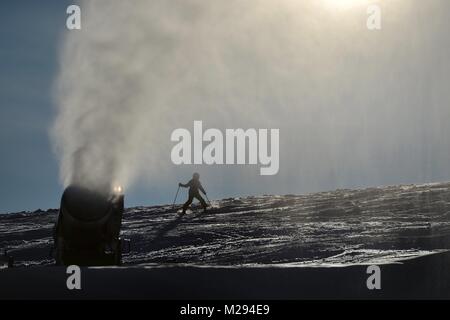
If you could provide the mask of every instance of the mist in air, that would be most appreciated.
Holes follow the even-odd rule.
[[[212,187],[216,196],[263,193],[298,193],[339,188],[450,180],[450,94],[448,87],[450,76],[450,39],[447,34],[450,29],[450,2],[443,0],[421,2],[406,0],[378,1],[382,9],[382,31],[369,31],[366,27],[367,11],[362,5],[344,10],[334,10],[321,0],[297,1],[290,0],[214,1],[195,0],[111,1],[82,1],[82,30],[65,32],[61,43],[60,70],[55,82],[57,113],[52,133],[56,153],[60,160],[61,181],[65,186],[76,183],[95,188],[113,184],[123,185],[126,190],[138,184],[157,185],[162,189],[168,188],[197,169]],[[205,128],[280,128],[280,170],[277,176],[261,177],[257,166],[174,166],[170,159],[171,147],[170,134],[176,127],[192,130],[193,120],[202,120]]]

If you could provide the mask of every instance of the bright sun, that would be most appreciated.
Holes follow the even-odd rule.
[[[374,2],[373,0],[326,0],[322,0],[327,7],[334,9],[339,9],[341,10],[350,9],[356,6],[367,5]]]

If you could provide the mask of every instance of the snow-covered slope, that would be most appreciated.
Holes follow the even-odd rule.
[[[450,248],[450,183],[396,186],[359,190],[340,190],[305,195],[263,196],[228,199],[213,201],[214,208],[204,215],[200,210],[180,217],[170,206],[137,207],[127,209],[124,218],[122,236],[131,240],[131,253],[124,256],[124,263],[130,265],[189,264],[202,265],[253,266],[257,265],[288,266],[334,266],[364,263],[389,263]],[[0,215],[0,249],[7,249],[19,265],[52,264],[53,260],[49,256],[53,223],[57,216],[57,210]]]

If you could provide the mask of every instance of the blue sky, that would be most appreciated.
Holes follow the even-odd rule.
[[[0,6],[0,149],[0,212],[4,212],[52,207],[56,207],[61,189],[58,178],[58,167],[48,137],[48,129],[52,121],[54,112],[51,96],[51,89],[53,78],[57,70],[57,60],[58,40],[65,25],[67,1],[1,1]]]

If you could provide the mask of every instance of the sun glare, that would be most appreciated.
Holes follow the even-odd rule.
[[[368,5],[374,2],[373,0],[327,0],[323,0],[324,3],[328,8],[340,10],[346,10],[359,6],[364,5]]]

